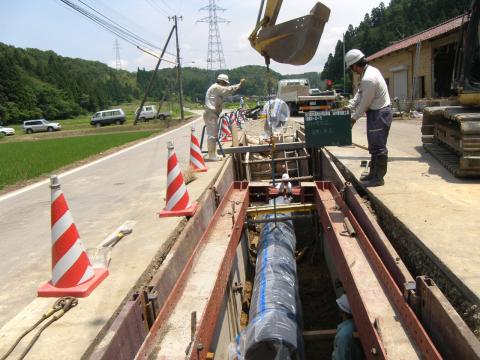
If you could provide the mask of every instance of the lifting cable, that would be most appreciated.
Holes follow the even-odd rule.
[[[266,117],[265,121],[269,121],[271,109],[270,108],[271,77],[270,66],[270,58],[268,55],[264,55],[266,67],[266,76],[267,98],[267,110]],[[276,145],[274,136],[273,131],[273,124],[271,120],[269,125],[270,129],[270,134],[271,156],[271,168],[272,184],[275,189],[276,185],[275,180],[275,162],[274,157]],[[277,222],[276,199],[274,196],[273,201],[273,205],[274,223],[276,227]]]
[[[73,297],[63,297],[58,299],[50,309],[42,315],[40,319],[32,326],[26,330],[18,337],[14,343],[10,348],[5,354],[1,356],[0,360],[5,360],[9,356],[24,337],[31,332],[47,319],[50,318],[48,321],[41,326],[35,335],[27,346],[23,351],[19,358],[21,360],[25,358],[25,357],[39,338],[41,334],[47,327],[60,318],[67,312],[78,304],[78,299]]]

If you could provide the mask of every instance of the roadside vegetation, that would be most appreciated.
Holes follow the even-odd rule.
[[[67,165],[130,142],[145,138],[157,132],[158,131],[145,131],[125,132],[64,138],[48,139],[33,141],[9,142],[1,141],[0,146],[0,190],[7,186],[35,178],[43,174],[49,173]]]
[[[174,103],[165,103],[162,107],[162,111],[169,111],[173,115],[165,120],[153,119],[146,123],[140,122],[136,125],[133,125],[135,117],[134,111],[140,105],[136,103],[126,103],[109,108],[122,108],[126,116],[126,122],[122,125],[112,125],[96,128],[90,125],[90,119],[93,114],[81,115],[71,119],[53,120],[63,126],[61,131],[50,133],[40,133],[26,134],[23,129],[21,124],[11,124],[7,126],[14,128],[16,132],[14,136],[0,137],[0,142],[11,142],[35,140],[51,138],[69,137],[74,136],[100,134],[124,132],[141,131],[149,130],[156,131],[161,131],[171,126],[174,126],[180,122],[180,116],[179,105]],[[194,114],[191,111],[184,111],[186,119]],[[154,101],[145,103],[155,105]]]

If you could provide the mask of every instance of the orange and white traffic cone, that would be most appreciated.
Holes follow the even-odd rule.
[[[190,167],[196,172],[206,172],[208,169],[204,161],[203,157],[197,137],[195,135],[195,129],[192,125],[191,130],[191,134],[190,157]]]
[[[168,150],[167,175],[167,188],[166,201],[167,201],[165,209],[159,212],[159,217],[186,216],[193,216],[197,209],[199,203],[195,202],[191,203],[186,185],[185,184],[183,177],[174,149],[173,142],[169,141],[167,146]]]
[[[227,120],[223,117],[221,121],[220,141],[223,142],[231,141],[233,138],[232,134],[229,128],[229,126]]]
[[[108,275],[108,269],[104,268],[94,269],[91,264],[83,245],[62,191],[57,176],[53,175],[51,179],[51,228],[52,250],[52,279],[43,285],[38,290],[38,296],[43,297],[60,297],[64,296],[85,297],[89,295]]]

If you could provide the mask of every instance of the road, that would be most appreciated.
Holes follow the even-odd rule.
[[[151,227],[158,222],[154,214],[163,208],[165,203],[163,198],[166,184],[167,141],[174,139],[176,153],[182,167],[187,166],[189,159],[190,125],[188,124],[76,169],[60,174],[60,182],[81,237],[86,247],[95,247],[109,234],[126,221],[149,222],[145,227]],[[0,264],[0,328],[36,297],[36,291],[39,285],[50,279],[51,274],[50,203],[50,191],[47,180],[0,197],[0,227],[1,231],[0,250],[2,257]],[[201,130],[201,119],[196,119],[197,135]],[[150,245],[149,251],[154,251],[155,245]],[[151,237],[150,230],[143,232]],[[135,232],[129,238],[137,237]]]

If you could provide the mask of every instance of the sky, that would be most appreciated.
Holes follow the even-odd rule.
[[[117,37],[64,4],[59,0],[0,0],[0,42],[23,48],[37,48],[43,50],[51,50],[63,56],[99,61],[115,67],[116,63],[115,40],[118,39],[122,68],[134,72],[138,68],[153,69],[157,62],[156,58],[139,50],[134,46]],[[208,11],[198,10],[208,5],[209,0],[80,0],[156,46],[153,50],[158,55],[163,47],[173,24],[167,17],[174,15],[183,16],[178,26],[179,30],[180,57],[183,66],[206,68],[206,63],[208,44],[208,24],[196,21],[208,16]],[[245,65],[264,65],[263,57],[251,48],[247,38],[255,26],[259,8],[260,0],[218,0],[217,5],[227,10],[217,14],[230,22],[219,24],[226,65],[229,69]],[[289,65],[272,62],[271,68],[283,74],[293,74],[313,71],[318,73],[322,70],[329,53],[334,52],[335,45],[350,24],[357,26],[367,12],[379,5],[380,0],[349,1],[345,0],[324,0],[323,3],[331,9],[330,19],[327,23],[315,56],[308,64],[300,66]],[[277,22],[285,21],[308,14],[315,2],[311,0],[284,0]],[[166,59],[174,61],[175,44],[174,37],[168,46]],[[85,7],[79,0],[69,0],[75,4]],[[173,67],[171,63],[166,62],[160,67]]]

